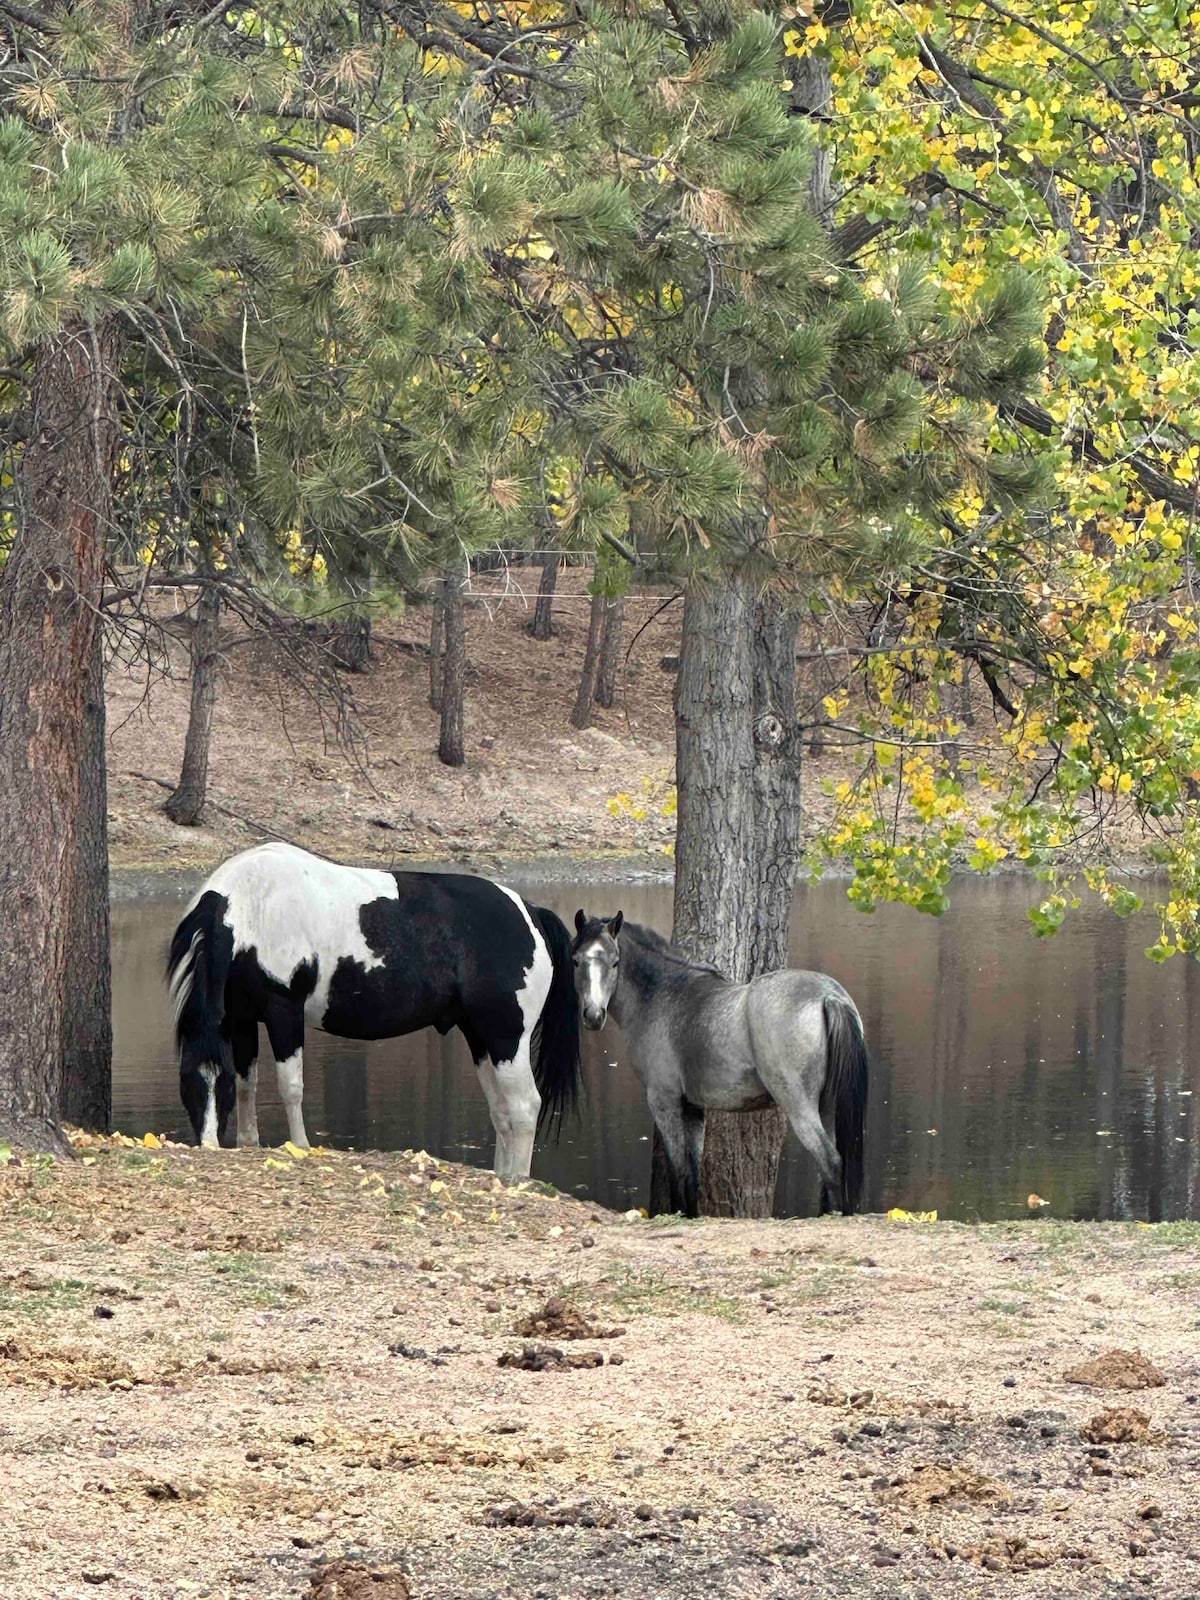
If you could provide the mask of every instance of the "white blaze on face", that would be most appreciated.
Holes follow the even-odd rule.
[[[597,940],[585,948],[581,955],[583,978],[581,988],[581,999],[585,1011],[606,1011],[610,996],[605,994],[605,981],[610,968],[601,944]]]
[[[217,1076],[217,1069],[211,1065],[205,1065],[198,1069],[207,1086],[207,1097],[200,1141],[202,1147],[215,1148],[219,1147],[217,1110],[215,1087]]]

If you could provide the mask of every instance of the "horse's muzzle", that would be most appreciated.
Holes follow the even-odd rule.
[[[583,1021],[586,1027],[592,1030],[599,1030],[604,1026],[607,1016],[607,1009],[591,1006],[584,1006],[582,1010]]]

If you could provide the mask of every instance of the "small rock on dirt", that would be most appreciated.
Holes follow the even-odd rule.
[[[1165,1376],[1139,1351],[1110,1350],[1067,1370],[1063,1375],[1065,1381],[1103,1389],[1138,1390],[1164,1386]]]
[[[339,1560],[313,1573],[305,1600],[411,1600],[411,1590],[403,1573],[393,1568],[377,1568],[352,1560]]]

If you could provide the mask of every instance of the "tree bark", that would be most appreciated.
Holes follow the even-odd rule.
[[[540,641],[547,641],[553,637],[555,630],[553,624],[553,605],[561,562],[561,553],[556,550],[546,550],[541,557],[541,575],[533,620],[529,629],[533,638]]]
[[[204,575],[209,580],[202,585],[191,641],[191,702],[181,774],[177,786],[163,805],[167,816],[178,825],[195,826],[200,822],[206,801],[212,719],[218,685],[221,600],[219,585],[211,581],[212,573],[207,570]]]
[[[756,912],[752,925],[749,964],[751,976],[782,968],[788,964],[790,924],[800,850],[801,813],[800,794],[802,745],[797,716],[796,687],[796,654],[799,614],[776,594],[768,591],[757,603],[753,638],[754,684],[753,710]]]
[[[442,706],[442,687],[444,663],[445,616],[443,598],[444,582],[439,580],[432,604],[430,626],[430,705],[433,710],[440,711]]]
[[[582,730],[590,728],[600,653],[600,643],[607,600],[603,594],[594,593],[591,600],[588,632],[578,691],[569,722],[576,728]]]
[[[365,674],[370,671],[371,653],[371,620],[368,614],[349,610],[344,616],[338,618],[331,627],[330,649],[336,664],[345,671],[356,674]]]
[[[754,683],[752,732],[754,755],[754,843],[751,861],[751,915],[744,926],[748,949],[746,961],[749,976],[786,967],[799,840],[800,740],[796,718],[795,659],[798,618],[769,593],[755,607],[752,644]],[[706,1144],[700,1206],[710,1215],[770,1216],[788,1125],[782,1110],[774,1109],[740,1114],[710,1113],[706,1120]]]
[[[88,887],[84,863],[94,860],[99,830],[86,809],[104,782],[95,769],[96,719],[88,714],[97,690],[96,642],[114,469],[120,437],[117,403],[120,338],[115,318],[97,324],[74,324],[44,345],[37,355],[30,398],[30,431],[18,475],[18,533],[0,580],[0,953],[0,1140],[62,1152],[68,1149],[58,1121],[68,1040],[75,1060],[84,1041],[96,1049],[95,1070],[102,1075],[110,1065],[105,1039],[82,1040],[83,1010],[69,1021],[78,973],[74,936],[85,907],[95,902],[96,880]],[[91,974],[88,1011],[104,981]]]
[[[624,595],[609,596],[604,615],[604,624],[595,692],[595,703],[605,708],[610,708],[615,704],[617,679],[620,663],[620,655],[623,633]]]
[[[463,573],[454,573],[443,580],[443,618],[445,645],[441,683],[441,725],[438,757],[444,764],[455,767],[465,765],[464,730],[464,708],[466,673],[466,633],[463,589],[465,581]]]
[[[330,632],[330,649],[335,663],[345,671],[356,674],[365,674],[370,670],[371,650],[371,618],[367,607],[371,593],[371,569],[369,561],[360,555],[348,562],[343,581],[349,600],[347,607],[333,622]]]
[[[754,751],[752,731],[754,696],[753,623],[756,605],[753,590],[746,578],[735,575],[720,584],[695,579],[686,590],[675,701],[678,805],[673,938],[688,954],[718,966],[737,982],[749,977],[749,943],[745,932],[753,922],[754,792]],[[718,1117],[707,1117],[701,1180],[700,1209],[705,1214],[761,1214],[760,1198],[739,1168],[735,1148],[728,1148]],[[665,1153],[656,1135],[651,1200],[662,1198]],[[745,1197],[740,1206],[735,1188]]]
[[[674,939],[690,954],[718,965],[736,982],[786,964],[795,867],[799,836],[799,741],[795,711],[795,615],[770,596],[759,599],[747,578],[736,574],[720,586],[695,580],[686,593],[676,702],[678,802]],[[781,1112],[774,1109],[762,1113],[707,1114],[699,1209],[708,1215],[769,1216],[787,1124]],[[666,1204],[665,1157],[656,1138],[650,1203]]]
[[[63,1073],[58,1106],[63,1121],[91,1132],[107,1132],[111,1124],[112,1002],[106,767],[106,727],[102,628],[97,628],[92,650],[87,689],[80,775],[81,787],[76,876],[67,941],[73,974],[63,1016]]]

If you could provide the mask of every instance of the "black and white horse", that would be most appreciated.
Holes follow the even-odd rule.
[[[383,1040],[432,1026],[444,1033],[459,1027],[473,1055],[496,1135],[494,1171],[508,1178],[528,1176],[538,1121],[570,1107],[579,1082],[580,1030],[568,931],[558,917],[485,878],[445,873],[391,872],[340,865],[285,843],[269,843],[234,856],[212,874],[175,931],[168,964],[184,1104],[201,1145],[217,1146],[236,1098],[238,1145],[258,1145],[255,1093],[259,1022],[266,1026],[292,1142],[308,1147],[302,1114],[304,1030],[307,1022],[339,1037]]]
[[[585,1025],[601,1029],[610,1012],[621,1028],[669,1160],[672,1207],[696,1216],[706,1110],[749,1111],[776,1104],[784,1111],[801,1144],[815,1157],[822,1180],[822,1211],[834,1204],[852,1214],[861,1195],[868,1061],[859,1014],[846,989],[825,974],[793,970],[771,972],[744,984],[733,983],[715,968],[691,961],[653,930],[615,918],[589,918],[579,910],[572,950]],[[822,1112],[832,1112],[836,1145],[825,1129]]]

